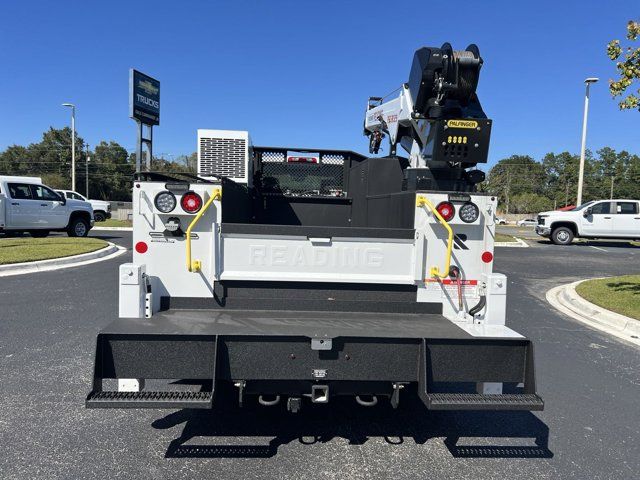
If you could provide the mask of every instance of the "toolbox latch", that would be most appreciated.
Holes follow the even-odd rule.
[[[311,349],[314,350],[331,350],[332,348],[332,339],[320,338],[312,338],[311,341]]]

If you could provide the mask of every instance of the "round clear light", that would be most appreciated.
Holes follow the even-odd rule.
[[[155,198],[154,202],[156,207],[160,212],[164,213],[168,213],[174,210],[177,204],[175,196],[170,191],[165,191],[159,193]]]
[[[479,215],[479,209],[474,203],[468,202],[463,205],[459,210],[459,215],[462,221],[466,223],[473,223],[478,219]]]

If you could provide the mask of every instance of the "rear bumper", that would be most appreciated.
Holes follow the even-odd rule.
[[[171,312],[167,315],[148,319],[119,319],[103,330],[97,337],[93,388],[86,401],[88,408],[212,408],[217,384],[227,382],[242,385],[246,394],[308,396],[314,386],[325,386],[330,395],[393,395],[398,385],[417,383],[419,395],[430,410],[542,410],[543,402],[536,394],[532,343],[526,338],[474,337],[440,315],[358,314],[360,320],[356,322],[351,314],[333,313],[323,325],[301,312],[244,312],[199,314]],[[210,385],[204,391],[187,393],[177,391],[120,393],[103,391],[103,379],[187,379]],[[507,395],[483,395],[461,392],[460,387],[475,386],[479,382],[495,382],[525,385],[519,393]],[[336,320],[345,315],[342,324]]]

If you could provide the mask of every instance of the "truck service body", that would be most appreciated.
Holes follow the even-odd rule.
[[[253,146],[247,131],[198,130],[198,176],[146,172],[135,175],[133,193],[133,261],[120,267],[119,317],[97,335],[93,387],[85,403],[90,408],[213,408],[215,393],[224,382],[236,386],[240,403],[250,397],[265,406],[285,402],[288,410],[296,413],[304,403],[327,403],[336,395],[352,395],[360,405],[371,406],[384,396],[396,407],[403,387],[413,384],[429,409],[543,409],[543,402],[536,392],[532,342],[505,325],[507,278],[493,270],[496,197],[475,191],[481,176],[469,169],[486,160],[490,122],[483,114],[473,88],[449,86],[425,97],[417,75],[447,85],[454,70],[465,79],[464,85],[473,84],[482,61],[475,45],[455,54],[447,43],[440,49],[419,49],[415,56],[412,78],[393,105],[377,104],[380,115],[365,114],[365,130],[375,151],[382,136],[391,136],[390,156],[369,158],[351,151]],[[443,149],[432,140],[447,143],[448,120],[456,131],[456,144]],[[179,387],[169,381],[163,388],[146,389],[146,380],[182,380]],[[410,159],[395,155],[395,142],[409,146]],[[399,126],[389,135],[390,118]],[[410,105],[410,110],[394,110],[394,105]]]

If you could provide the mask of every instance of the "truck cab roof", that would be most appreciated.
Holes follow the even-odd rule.
[[[0,182],[18,182],[32,184],[42,184],[42,180],[41,177],[19,176],[10,176],[0,175]]]

